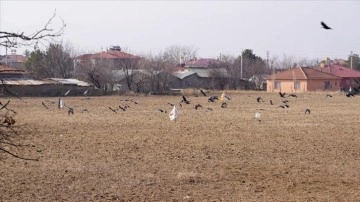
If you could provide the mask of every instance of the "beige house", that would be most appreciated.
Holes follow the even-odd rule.
[[[293,68],[282,72],[271,75],[267,78],[267,92],[289,92],[287,93],[294,92],[325,91],[340,91],[340,85],[341,77],[329,74],[312,68],[306,67],[296,67],[298,68]]]

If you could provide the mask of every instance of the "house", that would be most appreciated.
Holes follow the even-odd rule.
[[[341,89],[345,90],[349,90],[350,87],[355,87],[359,86],[360,78],[360,71],[354,70],[341,65],[335,64],[324,65],[322,62],[321,66],[316,68],[317,70],[340,77],[341,77],[340,86]]]
[[[119,65],[122,64],[127,61],[139,60],[141,58],[140,57],[124,52],[123,52],[119,46],[112,46],[111,48],[106,51],[103,51],[92,54],[84,54],[79,56],[74,59],[74,64],[75,68],[74,69],[80,68],[85,65],[93,65],[97,64],[101,62],[102,62],[103,67],[105,65],[112,70],[119,68]]]
[[[69,96],[83,95],[86,90],[93,90],[93,86],[85,82],[74,79],[62,79],[54,78],[38,80],[26,78],[2,78],[3,83],[9,91],[19,96],[63,96],[65,92],[70,91],[68,95]],[[3,96],[7,96],[5,93]],[[92,94],[91,92],[87,94]]]
[[[0,65],[0,78],[22,78],[26,77],[27,73],[27,72],[23,71],[25,70],[17,69],[4,65]]]
[[[198,59],[196,58],[187,62],[185,66],[191,69],[200,68],[209,68],[214,64],[218,64],[219,62],[218,60],[210,58],[202,58]]]
[[[341,77],[336,76],[325,72],[320,71],[316,69],[307,67],[297,67],[268,76],[267,81],[267,92],[280,92],[278,91],[287,92],[298,92],[321,91],[340,91],[340,85]]]
[[[180,67],[172,67],[167,69],[167,71],[171,76],[168,84],[171,89],[197,88],[224,89],[227,84],[228,78],[228,71],[224,68],[211,69],[209,68],[202,68],[196,67],[198,68]]]
[[[11,67],[17,69],[24,69],[25,67],[24,65],[27,59],[24,55],[21,55],[13,54],[11,55],[0,55],[0,65],[7,65],[5,66]]]

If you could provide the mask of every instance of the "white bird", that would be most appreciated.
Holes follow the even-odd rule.
[[[169,117],[171,121],[175,121],[176,122],[177,117],[178,119],[179,112],[177,108],[176,107],[175,105],[169,115]]]
[[[66,96],[70,93],[71,89],[67,91],[64,95],[65,96]]]
[[[259,112],[256,112],[255,115],[255,119],[260,121],[261,115]]]

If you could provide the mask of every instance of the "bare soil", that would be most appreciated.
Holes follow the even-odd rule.
[[[282,103],[278,93],[252,92],[229,92],[228,108],[221,108],[221,102],[211,103],[203,95],[189,97],[191,104],[179,107],[180,115],[176,122],[169,121],[169,113],[172,107],[166,103],[179,103],[181,96],[133,96],[128,98],[138,102],[125,101],[127,96],[93,97],[86,99],[82,97],[64,97],[65,103],[75,108],[74,115],[68,115],[67,109],[58,110],[55,104],[49,104],[49,111],[40,102],[47,100],[57,101],[57,98],[24,98],[26,104],[13,97],[8,107],[19,112],[14,118],[16,122],[14,126],[21,129],[18,142],[29,145],[11,151],[24,157],[39,158],[39,161],[28,161],[15,158],[0,152],[0,201],[360,201],[360,109],[360,97],[348,97],[335,92],[331,98],[322,93],[312,93],[298,94],[298,98],[287,97],[289,108],[276,108]],[[116,108],[127,104],[131,107],[124,111],[112,112],[109,107]],[[255,112],[262,114],[260,120],[255,119]],[[259,103],[255,100],[260,95],[264,101]],[[201,104],[204,108],[194,109],[195,104]],[[305,108],[311,109],[311,114],[305,114]],[[269,105],[270,98],[275,105]],[[160,108],[168,113],[158,112]],[[220,95],[220,93],[210,93],[210,95]],[[89,112],[80,112],[85,108]],[[214,110],[207,110],[208,106]]]

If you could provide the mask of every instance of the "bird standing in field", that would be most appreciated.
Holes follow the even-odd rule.
[[[327,25],[322,21],[321,22],[322,28],[328,30],[333,29]]]

